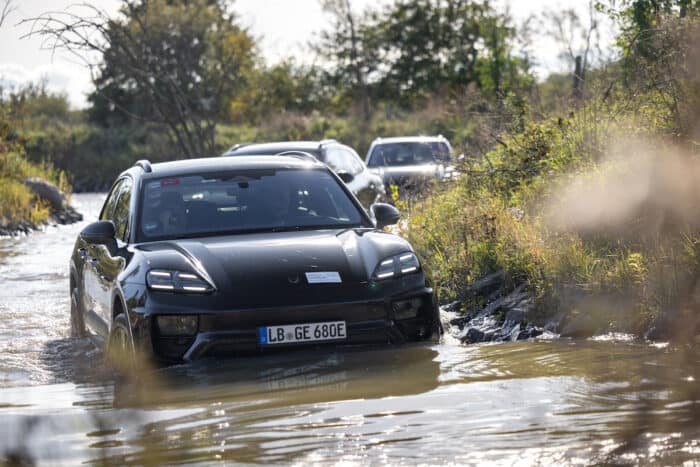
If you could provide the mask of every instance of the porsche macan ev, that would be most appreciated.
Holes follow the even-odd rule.
[[[70,261],[71,327],[74,335],[89,333],[109,347],[162,364],[219,356],[233,356],[301,347],[367,344],[396,344],[437,338],[441,331],[435,294],[410,244],[397,235],[383,231],[383,227],[398,222],[399,212],[388,204],[373,204],[367,212],[336,174],[306,153],[279,155],[200,159],[154,164],[142,160],[119,176],[107,196],[98,221],[85,226],[78,237]]]

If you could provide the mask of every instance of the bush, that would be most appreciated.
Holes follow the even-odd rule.
[[[686,111],[673,113],[665,94],[652,89],[634,95],[618,89],[604,97],[589,100],[566,116],[526,122],[519,131],[507,131],[498,138],[499,142],[481,158],[468,158],[462,166],[463,177],[411,206],[408,221],[404,229],[436,281],[443,300],[462,299],[469,283],[495,271],[506,271],[512,285],[525,283],[549,315],[572,308],[581,296],[596,296],[610,307],[596,311],[616,328],[639,333],[655,315],[675,307],[699,306],[696,289],[700,283],[700,223],[694,191],[700,171],[700,161],[686,119],[698,120],[700,104],[691,112],[687,110],[693,94],[683,100]]]
[[[31,192],[24,184],[11,179],[6,179],[0,178],[0,215],[0,225],[5,226],[10,226],[15,225],[23,221],[27,221],[34,225],[44,222],[49,217],[49,210],[47,206],[35,198]]]

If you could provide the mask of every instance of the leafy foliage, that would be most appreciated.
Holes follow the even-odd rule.
[[[13,226],[20,222],[27,221],[36,225],[46,220],[51,212],[29,189],[23,182],[30,177],[39,177],[54,183],[66,193],[70,193],[70,186],[61,172],[53,170],[51,166],[30,163],[22,154],[22,146],[13,135],[13,128],[4,115],[0,119],[0,227]],[[0,112],[5,112],[5,108],[0,105]]]
[[[316,52],[328,62],[327,74],[328,82],[336,88],[338,94],[348,94],[367,108],[367,99],[396,103],[405,108],[421,103],[437,94],[458,94],[474,84],[494,99],[499,99],[511,92],[523,91],[532,84],[527,60],[512,53],[515,31],[508,16],[496,12],[488,1],[449,0],[445,2],[435,2],[428,0],[401,0],[382,10],[368,10],[361,16],[353,12],[347,0],[324,2],[333,19],[333,28],[323,33]]]
[[[246,74],[253,66],[254,45],[252,38],[232,21],[219,3],[205,0],[181,1],[152,0],[147,2],[126,3],[122,10],[123,20],[113,20],[107,23],[104,40],[106,44],[95,93],[91,96],[94,106],[91,112],[93,120],[108,125],[111,115],[121,118],[128,115],[147,121],[166,125],[186,155],[202,154],[213,149],[215,123],[227,114],[230,100],[244,88]]]
[[[124,123],[127,118],[163,126],[184,156],[207,153],[213,148],[215,123],[227,114],[230,101],[245,85],[245,78],[255,62],[254,40],[234,22],[235,18],[228,14],[222,2],[210,0],[124,0],[118,17],[111,18],[99,8],[86,4],[76,5],[62,12],[46,13],[37,18],[26,20],[40,25],[31,33],[42,37],[56,48],[66,49],[80,57],[98,73],[94,80],[96,91],[90,97],[93,107],[90,112],[92,120],[104,126]],[[94,56],[100,57],[100,62],[94,63]]]
[[[691,15],[685,19],[667,18],[658,26],[653,43],[664,58],[650,58],[637,51],[627,59],[637,63],[636,75],[626,75],[626,87],[609,84],[626,71],[617,64],[593,73],[590,84],[593,96],[565,116],[526,121],[519,130],[512,126],[499,137],[499,143],[481,158],[468,158],[462,168],[463,176],[453,185],[440,188],[431,197],[413,207],[405,231],[437,277],[444,299],[460,298],[468,282],[495,271],[507,271],[513,283],[526,283],[548,310],[567,309],[583,295],[604,298],[604,303],[613,304],[599,318],[624,331],[640,332],[654,315],[679,307],[694,310],[700,305],[693,297],[700,277],[700,230],[691,187],[697,183],[695,168],[700,162],[696,122],[700,113],[696,43],[698,19]],[[603,211],[607,205],[625,205],[625,210],[613,208],[614,217],[604,222],[594,216],[586,223],[576,218],[572,225],[554,220],[578,217],[580,210]],[[594,193],[597,186],[614,188],[611,193],[640,193],[633,202]],[[678,204],[688,204],[689,210],[683,215]],[[574,202],[565,193],[579,194]],[[640,169],[649,160],[655,161],[648,168]],[[673,193],[671,201],[663,199]]]

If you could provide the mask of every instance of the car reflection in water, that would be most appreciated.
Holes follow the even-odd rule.
[[[400,348],[344,349],[320,352],[316,349],[285,354],[275,354],[227,360],[206,359],[188,364],[164,368],[144,373],[137,381],[119,380],[115,383],[114,407],[172,408],[201,407],[204,401],[220,403],[245,403],[246,407],[281,407],[304,404],[356,399],[368,399],[419,394],[438,387],[439,364],[436,360],[438,351],[423,344],[410,344]]]

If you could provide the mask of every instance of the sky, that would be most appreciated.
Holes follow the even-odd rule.
[[[28,82],[46,81],[49,90],[66,94],[74,108],[86,107],[86,96],[91,89],[91,77],[88,69],[76,58],[64,53],[42,50],[42,40],[37,37],[25,37],[31,30],[31,23],[22,21],[48,11],[60,11],[80,3],[89,3],[102,9],[111,15],[117,12],[121,0],[12,0],[15,8],[0,30],[0,84],[4,87],[16,87]],[[236,0],[233,4],[242,24],[258,39],[262,55],[269,64],[290,56],[302,62],[312,61],[307,46],[328,23],[318,0]],[[496,0],[498,9],[509,9],[516,23],[522,21],[530,15],[540,15],[543,11],[566,8],[574,8],[587,19],[587,0]],[[534,36],[532,54],[536,64],[535,71],[540,78],[553,71],[563,71],[564,62],[558,59],[559,50],[554,42],[543,34]],[[359,11],[378,3],[387,3],[394,0],[351,0],[353,7]],[[604,39],[606,45],[611,39],[608,33]]]

